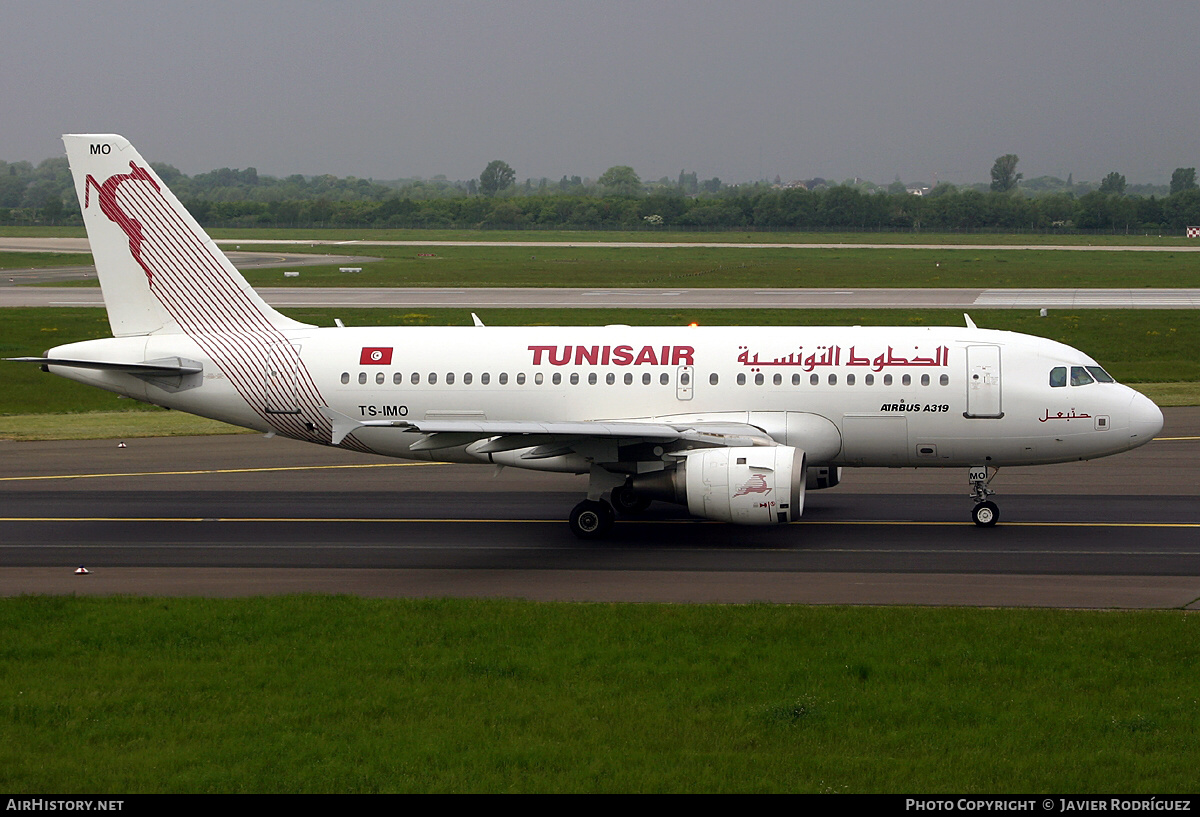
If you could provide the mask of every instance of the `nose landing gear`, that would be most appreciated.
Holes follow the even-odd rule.
[[[999,510],[997,504],[991,501],[982,501],[975,505],[972,511],[972,516],[973,520],[977,526],[986,527],[994,526],[999,521]]]
[[[987,486],[999,469],[991,469],[991,475],[987,466],[974,466],[969,469],[968,477],[971,487],[971,495],[976,503],[972,511],[972,519],[977,526],[984,527],[993,527],[999,520],[1000,514],[998,504],[986,498],[996,493]]]

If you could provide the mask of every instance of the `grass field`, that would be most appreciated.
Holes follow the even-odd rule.
[[[1200,254],[1165,252],[1129,252],[1095,253],[1009,250],[1004,251],[863,249],[827,250],[677,248],[673,249],[560,247],[548,248],[468,247],[339,247],[335,251],[379,257],[384,260],[362,262],[362,273],[341,273],[338,265],[305,267],[297,278],[284,278],[281,270],[250,270],[246,275],[253,285],[346,286],[726,287],[747,288],[870,287],[1200,287]],[[270,248],[241,245],[243,250]]]
[[[843,249],[597,248],[588,246],[537,248],[469,246],[411,247],[348,246],[279,248],[266,245],[240,244],[244,251],[355,254],[380,260],[363,260],[360,273],[339,272],[346,263],[300,267],[298,277],[284,277],[282,268],[245,270],[244,275],[254,286],[369,286],[690,287],[781,288],[838,287],[913,287],[924,288],[995,287],[1048,288],[1103,287],[1200,287],[1200,254],[1168,252],[1069,252],[1013,250]],[[94,279],[70,283],[76,286],[99,286]],[[0,263],[16,268],[3,252]]]
[[[91,253],[54,253],[32,252],[0,252],[0,270],[37,269],[52,267],[89,266],[93,264]]]
[[[1179,793],[1196,791],[1200,714],[1193,671],[1200,656],[1200,618],[1179,612],[1123,613],[1053,611],[523,603],[515,601],[409,601],[316,596],[249,600],[30,598],[0,599],[0,790],[16,792],[871,792]]]
[[[382,229],[340,226],[327,228],[209,228],[208,233],[216,240],[330,240],[525,241],[640,242],[796,243],[896,244],[968,244],[1134,246],[1194,246],[1196,242],[1181,233],[1174,235],[1152,233],[1083,235],[1004,233],[848,232],[703,231],[667,230],[488,230],[466,229]],[[84,227],[0,226],[0,236],[31,237],[85,237]]]
[[[76,413],[40,413],[0,415],[0,440],[26,441],[43,440],[128,439],[143,437],[186,436],[245,433],[255,433],[250,430],[176,411],[167,411],[143,405],[139,410],[115,411],[96,411]]]

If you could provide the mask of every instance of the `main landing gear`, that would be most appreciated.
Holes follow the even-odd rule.
[[[595,539],[603,537],[611,528],[617,514],[628,516],[640,514],[649,507],[651,500],[632,489],[624,476],[596,469],[593,473],[588,498],[576,505],[569,517],[570,530],[580,539]],[[611,487],[610,502],[598,497],[604,487]]]
[[[575,506],[570,515],[569,522],[572,532],[581,539],[599,539],[608,533],[617,515],[628,516],[641,514],[649,507],[651,500],[635,492],[627,484],[613,488],[610,495],[612,501],[586,499]]]
[[[970,467],[969,474],[969,481],[971,485],[971,495],[976,503],[972,511],[972,519],[977,526],[984,527],[993,527],[999,520],[1000,514],[998,506],[995,502],[988,500],[987,497],[996,493],[987,486],[999,469],[992,469],[991,476],[987,466]]]
[[[578,537],[582,539],[596,539],[604,536],[612,526],[616,515],[613,508],[606,500],[585,500],[576,505],[570,514],[569,521],[571,531]]]

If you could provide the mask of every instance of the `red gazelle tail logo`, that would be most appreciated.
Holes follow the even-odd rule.
[[[157,192],[161,193],[161,189],[145,168],[138,167],[135,163],[130,162],[131,173],[113,175],[100,185],[90,173],[86,177],[84,210],[90,205],[90,192],[93,187],[97,190],[99,206],[106,217],[111,221],[117,224],[128,237],[131,254],[145,273],[149,284],[153,286],[153,274],[141,257],[141,246],[144,240],[142,223],[123,211],[117,201],[116,195],[117,189],[122,182],[133,180],[149,182]]]

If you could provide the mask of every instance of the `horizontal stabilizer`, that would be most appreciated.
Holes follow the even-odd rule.
[[[178,358],[141,362],[121,362],[78,359],[35,357],[6,358],[6,360],[13,362],[35,363],[44,366],[58,366],[120,372],[146,377],[166,377],[198,374],[203,371],[203,366],[199,362]]]

